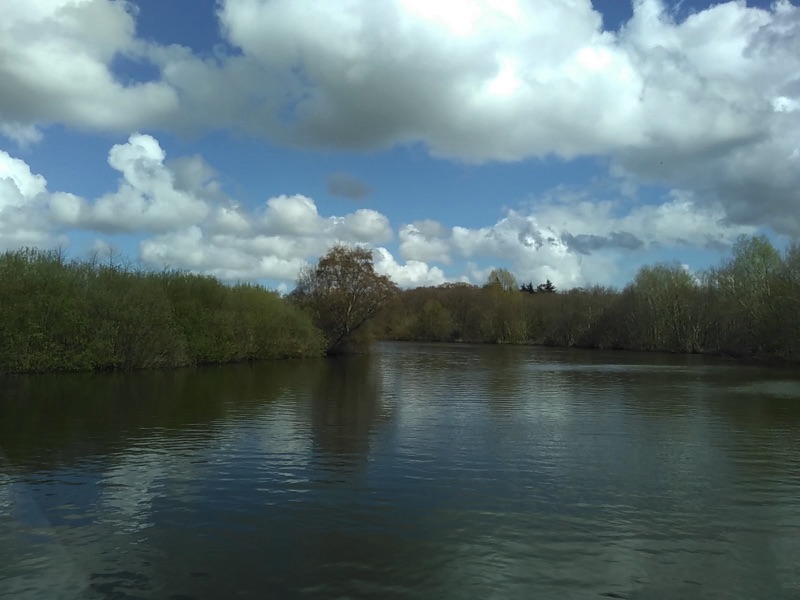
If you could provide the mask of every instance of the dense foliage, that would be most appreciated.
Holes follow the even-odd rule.
[[[114,264],[101,265],[96,261],[67,261],[61,252],[25,249],[0,255],[0,372],[21,372],[161,368],[198,364],[319,355],[323,348],[323,338],[307,316],[274,293],[259,286],[247,284],[228,286],[211,277],[172,271],[157,273],[138,271]]]
[[[743,237],[736,243],[728,260],[697,278],[678,265],[659,264],[642,268],[622,291],[599,287],[557,291],[553,282],[518,284],[511,273],[501,268],[493,272],[483,287],[460,283],[399,291],[389,278],[376,273],[369,250],[335,245],[317,264],[302,271],[288,302],[257,284],[227,286],[212,277],[173,271],[153,273],[95,261],[67,261],[62,253],[25,249],[0,255],[0,372],[158,368],[338,353],[363,348],[371,337],[403,340],[508,343],[706,353],[800,361],[800,244],[793,244],[781,255],[765,237]]]
[[[378,334],[387,339],[431,341],[458,341],[496,343],[535,343],[548,345],[707,353],[798,361],[800,346],[800,245],[792,244],[782,256],[765,237],[743,237],[735,244],[730,258],[717,268],[696,277],[678,265],[661,264],[644,267],[622,291],[597,287],[557,292],[550,280],[536,287],[525,283],[518,289],[512,275],[503,269],[493,273],[483,287],[460,283],[403,291],[378,325]]]
[[[397,287],[388,277],[375,273],[372,252],[364,248],[336,245],[314,265],[301,271],[295,289],[290,296],[292,302],[307,312],[325,336],[327,354],[334,354],[357,350],[365,346],[369,340],[366,327],[398,292]]]

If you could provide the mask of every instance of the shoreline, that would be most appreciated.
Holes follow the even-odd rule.
[[[709,351],[691,352],[684,352],[661,349],[645,349],[610,347],[547,344],[542,342],[494,342],[455,340],[448,341],[395,339],[383,338],[375,341],[380,342],[442,345],[449,344],[487,346],[505,346],[543,348],[566,350],[599,351],[610,352],[650,354],[655,355],[660,354],[674,356],[696,356],[716,358],[731,363],[755,366],[782,367],[793,367],[800,366],[800,356],[796,359],[754,355],[737,355],[726,352],[713,352]]]

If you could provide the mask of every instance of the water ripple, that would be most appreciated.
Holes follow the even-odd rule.
[[[69,597],[166,598],[273,597],[490,598],[797,598],[800,588],[796,559],[800,552],[800,411],[785,373],[744,369],[679,357],[629,357],[614,363],[597,362],[623,356],[510,348],[408,345],[383,345],[374,356],[301,366],[242,366],[177,375],[175,386],[158,378],[166,393],[139,413],[119,404],[134,424],[119,419],[103,396],[105,423],[98,418],[97,404],[48,421],[35,398],[14,412],[0,402],[0,417],[18,422],[18,434],[2,439],[7,455],[0,468],[0,597],[46,598],[57,588]]]

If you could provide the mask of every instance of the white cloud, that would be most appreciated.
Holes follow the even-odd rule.
[[[168,266],[206,272],[226,280],[276,279],[293,280],[306,260],[322,253],[335,242],[375,244],[392,240],[392,230],[386,217],[372,209],[361,209],[343,216],[322,217],[312,199],[302,195],[282,195],[267,199],[262,210],[249,212],[223,194],[212,169],[199,155],[165,162],[166,156],[158,142],[150,136],[136,134],[125,144],[114,146],[109,155],[109,164],[123,174],[119,189],[90,203],[74,197],[62,198],[54,216],[63,222],[88,229],[107,232],[134,231],[157,235],[143,240],[140,245],[141,258],[145,263],[155,267]]]
[[[0,117],[5,135],[24,141],[35,141],[35,124],[59,123],[96,130],[129,131],[147,124],[155,124],[178,110],[178,97],[172,88],[161,82],[125,85],[116,79],[110,66],[116,56],[123,55],[136,59],[143,43],[135,38],[135,18],[130,3],[104,0],[4,0],[3,17],[0,21],[0,70]]]
[[[771,11],[747,7],[744,2],[727,2],[692,15],[680,24],[672,23],[655,0],[639,0],[634,18],[627,26],[620,40],[637,58],[637,70],[647,74],[648,86],[642,97],[650,123],[651,143],[640,148],[615,150],[616,159],[625,171],[644,179],[694,192],[696,202],[722,206],[728,218],[739,224],[772,226],[778,233],[800,234],[797,189],[800,182],[800,171],[789,160],[800,139],[800,122],[791,111],[800,98],[800,9],[783,0],[776,2]]]
[[[519,160],[534,156],[607,155],[615,171],[626,178],[630,191],[643,182],[692,191],[695,203],[721,207],[739,224],[768,225],[783,233],[800,233],[797,205],[798,171],[792,161],[798,150],[800,131],[795,109],[800,103],[800,9],[782,0],[769,9],[749,7],[743,2],[723,2],[676,22],[660,0],[636,0],[633,18],[616,33],[602,30],[602,19],[589,0],[558,2],[551,0],[468,0],[455,5],[407,0],[387,0],[378,7],[370,0],[221,0],[218,13],[224,37],[236,50],[200,59],[185,48],[138,44],[138,48],[161,69],[162,84],[176,90],[182,103],[169,112],[169,126],[181,130],[231,128],[266,136],[280,143],[331,148],[377,148],[422,141],[433,155],[471,162]],[[404,250],[410,257],[436,254],[409,230]],[[167,120],[152,117],[145,124],[167,126]]]
[[[437,222],[430,220],[425,220],[401,226],[399,231],[400,253],[404,259],[409,260],[447,264],[451,264],[450,250],[449,246],[441,237],[446,234],[445,228]]]
[[[483,284],[487,281],[490,274],[497,267],[494,265],[482,268],[472,261],[468,261],[466,267],[466,283]]]
[[[156,268],[165,265],[210,273],[224,279],[294,279],[299,268],[337,242],[377,246],[393,239],[392,228],[386,216],[372,209],[361,209],[343,216],[321,216],[313,199],[302,195],[269,197],[261,210],[247,211],[223,194],[211,167],[199,156],[168,161],[158,142],[150,136],[133,135],[128,143],[112,147],[108,163],[123,174],[119,189],[91,203],[67,194],[52,194],[51,211],[56,220],[100,231],[142,231],[156,236],[141,241],[141,259]],[[376,269],[391,276],[400,286],[436,285],[448,279],[438,265],[451,265],[454,260],[486,260],[507,262],[520,280],[542,281],[550,277],[563,288],[594,283],[612,284],[618,272],[613,263],[623,254],[660,247],[726,247],[741,233],[753,233],[753,228],[729,223],[721,206],[698,203],[690,193],[674,191],[659,204],[637,204],[635,197],[601,201],[584,191],[559,187],[522,210],[510,210],[493,225],[480,228],[446,227],[430,219],[403,225],[399,231],[399,252],[405,263],[401,265],[385,248],[376,249]],[[464,273],[474,283],[482,283],[477,267]],[[28,186],[45,186],[37,178],[29,179]]]
[[[671,192],[658,204],[638,204],[633,200],[596,200],[585,193],[574,194],[567,190],[556,190],[544,198],[531,204],[531,216],[539,222],[548,224],[562,240],[565,233],[574,236],[597,236],[607,241],[602,247],[634,250],[640,247],[662,246],[666,247],[675,246],[720,248],[731,244],[739,235],[754,233],[755,227],[730,223],[725,211],[721,205],[708,205],[697,201],[692,194],[675,190]]]
[[[22,160],[12,157],[4,151],[0,151],[0,178],[14,188],[0,197],[5,207],[13,204],[20,205],[46,192],[47,184],[44,177],[32,173],[29,166]]]
[[[302,257],[283,258],[277,255],[275,247],[270,248],[275,254],[261,254],[253,251],[259,244],[253,244],[253,240],[244,240],[228,236],[207,236],[199,226],[194,226],[188,229],[172,232],[144,240],[140,246],[140,254],[143,261],[149,265],[183,269],[211,274],[224,280],[237,280],[278,279],[293,280],[302,266],[306,263]],[[280,243],[280,239],[274,239],[275,243]]]
[[[47,213],[49,197],[45,178],[31,172],[30,167],[22,160],[15,158],[0,149],[0,250],[14,250],[24,246],[53,247],[66,244],[66,239],[55,233]]]
[[[320,231],[324,226],[322,217],[318,214],[316,206],[313,200],[301,195],[281,196],[272,198],[267,201],[265,214],[263,220],[263,230],[268,233],[277,233],[282,232],[292,235],[312,235]]]
[[[448,280],[441,269],[437,267],[431,267],[422,261],[408,260],[402,266],[386,248],[380,247],[374,251],[374,259],[375,269],[378,273],[389,276],[396,284],[403,288],[427,286],[436,286]]]
[[[690,194],[674,191],[659,204],[638,204],[620,193],[621,200],[598,200],[583,192],[560,188],[531,203],[525,210],[510,210],[493,225],[477,228],[456,226],[449,229],[432,220],[401,226],[399,234],[401,255],[411,262],[416,260],[450,265],[454,259],[467,260],[466,277],[473,283],[483,283],[494,266],[508,265],[520,281],[556,281],[561,289],[590,284],[615,284],[619,273],[616,263],[625,257],[638,254],[643,259],[646,253],[658,248],[704,248],[719,249],[729,246],[740,234],[753,234],[756,228],[729,223],[721,206],[709,206],[695,202]],[[480,259],[492,261],[492,266],[479,266],[473,261]]]
[[[275,197],[268,200],[263,214],[250,214],[238,208],[217,207],[208,222],[144,240],[140,246],[142,260],[153,266],[168,266],[206,272],[226,280],[276,279],[293,280],[306,261],[322,254],[335,243],[360,244],[378,244],[392,238],[392,232],[386,217],[372,210],[360,210],[342,217],[322,217],[312,199],[300,195]]]
[[[549,226],[541,226],[535,217],[510,210],[507,215],[492,226],[475,229],[456,227],[452,229],[449,240],[455,254],[467,259],[485,257],[495,261],[500,260],[511,262],[512,271],[519,280],[543,281],[549,277],[558,280],[561,287],[572,287],[583,284],[589,278],[582,268],[583,259],[578,253],[572,252],[556,230]],[[480,280],[472,279],[476,284],[485,282],[484,273],[476,271],[475,276],[482,276]]]
[[[633,18],[617,32],[603,31],[601,16],[588,0],[465,0],[456,4],[410,0],[328,0],[220,0],[217,13],[225,41],[234,48],[199,57],[181,46],[166,46],[137,38],[133,4],[104,0],[6,0],[0,28],[0,133],[22,144],[35,143],[49,122],[110,132],[157,128],[181,131],[237,130],[267,137],[279,143],[331,148],[377,148],[411,142],[423,142],[434,155],[463,161],[518,160],[534,156],[606,155],[632,188],[644,181],[690,192],[696,205],[721,206],[730,220],[744,225],[768,225],[783,233],[800,234],[797,193],[800,177],[796,162],[800,132],[800,8],[779,0],[770,8],[748,7],[744,1],[720,3],[676,22],[661,0],[635,0]],[[127,84],[115,76],[112,65],[119,57],[146,62],[161,72],[152,82]],[[408,230],[404,252],[410,257],[434,256],[437,250]],[[97,217],[111,227],[112,209],[141,203],[120,192]],[[350,233],[377,225],[363,214]]]
[[[335,221],[334,232],[340,237],[354,242],[373,243],[384,243],[390,241],[393,237],[393,231],[387,217],[377,211],[370,209],[360,209]]]
[[[141,231],[164,232],[183,226],[199,223],[209,215],[210,208],[207,202],[192,191],[185,191],[177,187],[175,174],[164,165],[165,155],[157,140],[149,135],[133,134],[126,143],[113,146],[109,153],[108,164],[123,175],[118,190],[102,196],[92,203],[88,203],[76,197],[65,198],[60,201],[64,204],[54,210],[56,218],[66,225],[107,232],[136,232]]]
[[[206,230],[212,233],[239,235],[243,236],[252,233],[254,226],[248,215],[236,204],[219,206],[214,209],[210,218],[206,223]]]
[[[510,267],[520,281],[554,280],[561,289],[593,283],[617,284],[618,263],[634,255],[644,262],[649,251],[673,248],[725,248],[740,234],[754,233],[755,228],[730,222],[722,206],[701,203],[689,192],[673,191],[658,204],[644,204],[622,193],[610,200],[594,198],[587,191],[560,187],[517,210],[508,210],[495,224],[474,228],[444,225],[429,219],[400,226],[398,246],[402,264],[384,245],[394,237],[388,217],[372,209],[360,209],[346,215],[321,215],[314,200],[304,195],[278,196],[267,199],[260,208],[250,211],[225,195],[212,168],[198,155],[169,161],[156,138],[135,134],[125,143],[112,146],[108,163],[121,174],[118,189],[91,201],[67,192],[49,192],[46,180],[23,161],[0,151],[0,237],[5,247],[14,248],[24,245],[52,246],[66,244],[65,227],[106,234],[94,242],[97,248],[112,244],[117,233],[138,234],[141,261],[155,268],[166,266],[212,274],[226,280],[266,279],[292,281],[301,267],[325,252],[334,243],[360,244],[374,248],[376,269],[404,287],[439,284],[453,279],[483,283],[493,265]],[[449,265],[447,275],[439,265]]]
[[[272,197],[265,201],[262,210],[248,211],[224,195],[211,167],[200,156],[184,157],[169,161],[157,140],[149,135],[133,134],[126,143],[113,146],[109,153],[108,164],[122,175],[117,189],[91,201],[67,192],[49,192],[44,177],[33,173],[25,162],[0,151],[0,238],[3,248],[15,249],[26,244],[47,247],[65,244],[68,240],[57,233],[64,228],[81,229],[113,236],[119,233],[134,233],[144,237],[140,243],[140,258],[155,269],[165,266],[209,273],[226,280],[280,279],[292,281],[306,261],[319,256],[336,242],[373,245],[388,242],[394,237],[387,217],[373,209],[362,209],[340,216],[321,216],[313,199],[301,195]],[[100,249],[109,242],[99,238],[94,245]]]
[[[729,2],[694,14],[681,23],[674,23],[659,0],[637,0],[633,18],[619,34],[603,31],[601,17],[588,0],[565,3],[544,0],[494,2],[474,0],[456,5],[399,0],[383,3],[378,10],[367,0],[334,0],[321,4],[308,0],[224,0],[218,13],[229,41],[242,50],[256,79],[263,78],[262,107],[270,107],[261,117],[251,110],[246,126],[306,143],[352,146],[384,146],[411,139],[427,142],[434,154],[469,160],[512,160],[555,152],[565,157],[663,145],[689,152],[729,143],[744,143],[765,132],[775,99],[787,106],[798,94],[785,88],[797,78],[799,61],[793,31],[799,11],[783,0],[771,11]],[[285,100],[265,92],[276,76],[280,77]],[[277,101],[290,117],[279,120],[274,113]],[[228,70],[229,62],[205,66],[207,70]],[[244,67],[238,58],[229,65]]]
[[[306,236],[315,236],[324,235],[329,238],[343,239],[349,242],[382,243],[392,239],[393,234],[387,218],[377,211],[370,209],[360,209],[343,217],[323,217],[318,213],[316,205],[312,199],[302,195],[274,197],[268,200],[265,212],[259,227],[264,233],[271,234]]]
[[[281,102],[291,118],[276,119],[271,109],[266,120],[248,121],[248,126],[303,143],[357,147],[385,146],[411,139],[426,141],[435,154],[470,160],[498,159],[507,160],[556,152],[566,156],[606,150],[613,145],[641,142],[642,132],[631,126],[631,111],[635,111],[641,83],[627,55],[616,47],[614,36],[601,31],[601,18],[588,1],[565,3],[542,0],[531,2],[467,2],[454,6],[397,0],[376,7],[365,0],[332,2],[228,0],[222,3],[219,16],[229,40],[245,53],[269,79],[280,73],[284,79],[282,89],[289,92],[286,102],[274,95],[264,103]]]

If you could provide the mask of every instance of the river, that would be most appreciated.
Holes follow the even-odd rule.
[[[699,357],[518,347],[382,343],[369,356],[212,367],[153,373],[43,375],[0,378],[0,598],[460,598],[787,599],[800,597],[800,376],[790,369],[770,369]]]

